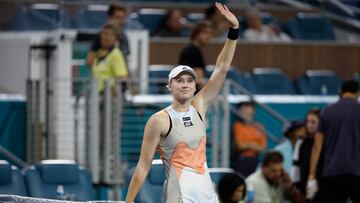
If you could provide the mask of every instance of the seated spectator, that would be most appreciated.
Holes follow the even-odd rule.
[[[269,26],[265,25],[262,24],[261,17],[258,10],[254,8],[252,8],[246,12],[246,20],[248,27],[244,32],[244,39],[249,41],[260,42],[290,42],[291,38],[280,30],[276,25]]]
[[[101,30],[100,35],[100,42],[101,46],[95,55],[95,60],[92,66],[92,72],[94,77],[98,80],[99,86],[99,92],[103,92],[104,88],[104,81],[111,78],[111,84],[114,85],[116,79],[125,79],[128,75],[127,69],[124,57],[120,49],[116,46],[117,40],[118,34],[117,36],[118,31],[115,25],[109,23],[104,26]]]
[[[211,37],[211,26],[210,22],[204,21],[205,22],[198,23],[193,29],[191,35],[191,40],[190,44],[183,49],[180,54],[179,59],[179,64],[183,65],[187,65],[194,69],[198,77],[199,82],[197,87],[197,91],[196,93],[202,88],[205,83],[205,80],[206,64],[204,60],[203,54],[201,49],[207,45],[210,41]]]
[[[300,193],[293,184],[292,181],[287,172],[284,171],[283,166],[283,157],[280,152],[276,151],[270,151],[264,155],[261,168],[260,168],[254,173],[249,176],[246,180],[246,186],[254,189],[254,203],[283,203],[287,199],[294,203],[304,203],[305,201],[304,197]]]
[[[205,10],[205,20],[210,21],[212,25],[212,36],[215,38],[226,38],[228,29],[228,23],[226,20],[218,10],[219,9],[216,9],[215,5],[211,5],[210,7]]]
[[[281,143],[276,146],[275,145],[275,150],[279,151],[283,156],[284,158],[284,163],[283,161],[284,168],[287,173],[291,174],[291,170],[293,163],[293,157],[295,145],[298,139],[300,138],[304,138],[305,134],[304,122],[300,120],[293,120],[290,125],[286,130],[284,134],[285,138],[285,140]]]
[[[126,21],[126,17],[127,13],[125,8],[121,6],[115,5],[111,5],[108,10],[107,12],[108,18],[108,22],[106,23],[111,23],[116,26],[116,28],[118,31],[117,35],[118,41],[117,39],[118,43],[117,45],[120,49],[125,58],[126,62],[130,53],[128,41],[128,39],[124,32],[123,28]],[[101,42],[100,36],[98,36],[93,43],[89,52],[87,56],[87,62],[88,66],[92,66],[95,60],[97,53],[101,47]]]
[[[156,36],[169,37],[178,37],[187,36],[188,34],[188,27],[186,23],[186,21],[180,9],[173,9],[169,11],[165,17],[163,22],[160,26],[156,31],[155,34]]]
[[[320,114],[321,110],[317,108],[316,109],[312,109],[307,113],[306,117],[305,128],[306,132],[305,137],[301,142],[301,144],[299,150],[299,155],[297,160],[294,160],[294,165],[298,168],[298,172],[297,172],[299,176],[298,181],[294,181],[296,186],[299,190],[305,197],[306,193],[306,186],[310,168],[310,159],[315,137],[318,127],[320,116]],[[297,141],[300,142],[300,140]]]
[[[255,102],[242,102],[238,104],[238,113],[242,118],[233,124],[233,133],[235,144],[235,154],[232,166],[236,171],[242,174],[246,177],[255,171],[258,164],[259,154],[265,150],[266,146],[266,136],[264,132],[264,127],[260,124],[254,122],[255,108]]]
[[[223,176],[220,180],[217,186],[217,190],[220,202],[223,203],[238,203],[243,200],[244,200],[246,193],[246,187],[245,182],[243,178],[240,174],[235,173],[231,173]]]

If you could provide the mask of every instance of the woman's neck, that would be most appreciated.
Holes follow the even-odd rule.
[[[175,111],[180,112],[186,112],[188,111],[191,104],[191,100],[187,101],[183,103],[181,103],[177,101],[174,100],[172,104],[172,107]]]

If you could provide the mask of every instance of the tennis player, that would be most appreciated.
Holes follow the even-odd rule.
[[[217,203],[219,202],[213,187],[209,174],[206,161],[206,134],[205,117],[207,109],[211,103],[219,93],[222,87],[233,58],[239,34],[239,23],[235,15],[224,5],[220,3],[215,3],[216,7],[227,20],[231,26],[228,33],[228,39],[226,39],[224,46],[217,59],[215,69],[209,80],[204,87],[198,94],[194,96],[197,75],[190,67],[181,65],[174,68],[169,74],[168,88],[173,98],[172,104],[168,107],[152,115],[145,127],[143,140],[140,157],[135,171],[130,183],[125,203],[132,203],[149,172],[155,151],[158,151],[163,162],[167,178],[164,184],[164,192],[163,203]]]

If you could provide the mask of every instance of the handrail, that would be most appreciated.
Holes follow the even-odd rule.
[[[250,100],[254,101],[257,105],[263,109],[272,116],[278,120],[282,123],[283,128],[285,128],[290,125],[288,124],[290,123],[288,119],[283,116],[275,110],[268,105],[263,103],[258,102],[255,98],[254,95],[245,88],[239,84],[231,80],[230,81],[231,85],[233,86],[236,92],[242,93],[248,96],[249,96]],[[265,129],[264,130],[268,138],[277,143],[279,143],[283,140],[281,139],[280,139],[270,132]],[[243,116],[238,113],[235,109],[234,107],[230,107],[230,111],[241,118],[243,118]]]
[[[16,164],[16,165],[21,167],[22,168],[27,167],[28,165],[27,163],[23,161],[15,155],[0,145],[0,154],[2,154],[7,158]]]

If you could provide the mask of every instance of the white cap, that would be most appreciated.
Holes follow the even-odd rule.
[[[187,72],[193,75],[194,78],[197,79],[197,76],[195,72],[191,67],[184,65],[180,65],[178,66],[177,66],[171,70],[168,77],[169,77],[169,83],[170,81],[170,80],[176,77],[181,73],[183,72]]]

